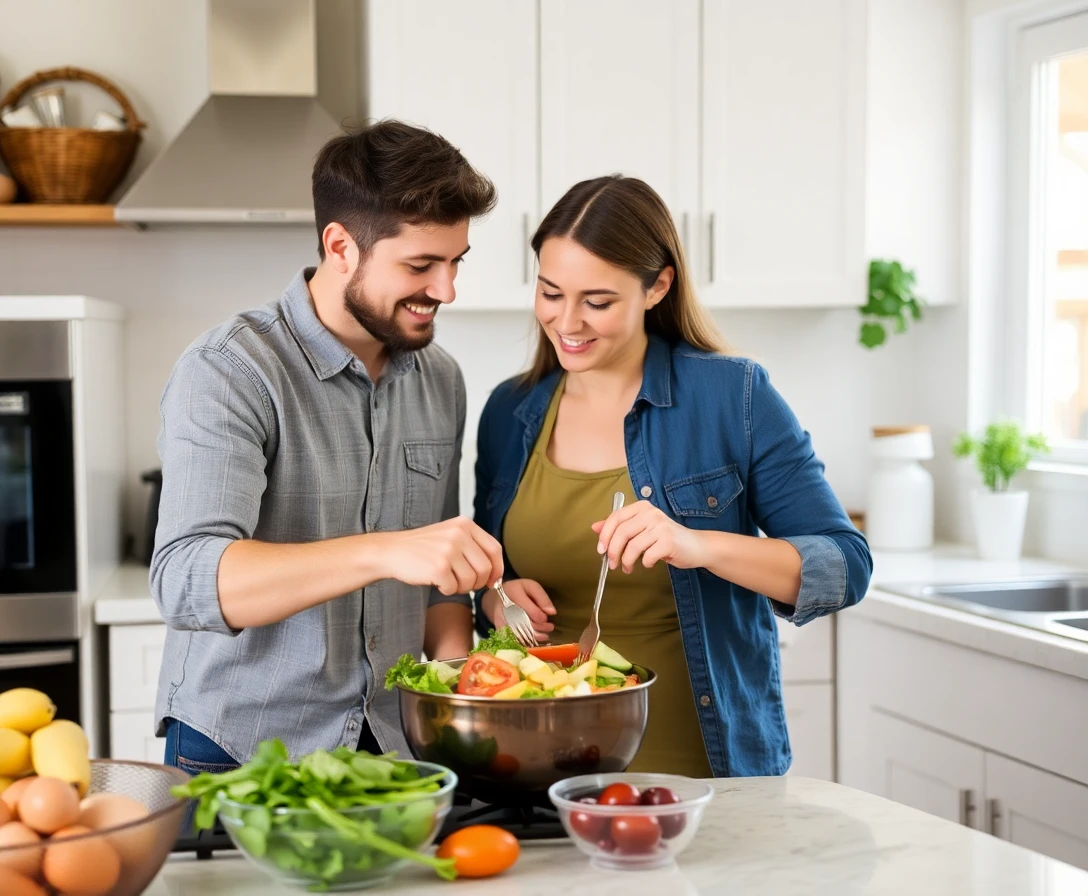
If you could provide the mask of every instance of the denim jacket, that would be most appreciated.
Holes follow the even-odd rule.
[[[873,564],[866,541],[852,524],[823,476],[824,466],[812,451],[810,438],[760,366],[749,360],[709,353],[651,336],[645,361],[642,387],[624,423],[627,464],[635,492],[687,528],[768,536],[789,541],[801,556],[801,585],[796,607],[786,607],[701,569],[669,569],[700,726],[715,776],[779,775],[789,770],[791,756],[782,698],[775,612],[799,625],[858,602],[866,592]],[[510,379],[491,394],[480,419],[477,448],[475,522],[501,541],[504,523],[561,374],[558,370],[529,390]],[[478,627],[486,634],[487,620],[477,604]],[[507,559],[507,578],[517,578]]]

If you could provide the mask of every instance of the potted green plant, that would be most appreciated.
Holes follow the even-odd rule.
[[[869,268],[869,288],[867,302],[858,309],[864,318],[859,333],[859,343],[871,349],[883,344],[888,339],[884,321],[888,321],[896,333],[906,333],[909,319],[921,321],[924,300],[914,292],[915,278],[914,271],[905,269],[897,260],[872,259]]]
[[[960,433],[952,448],[957,457],[973,457],[985,487],[972,491],[972,513],[979,556],[989,560],[1014,560],[1020,557],[1028,502],[1028,491],[1009,489],[1010,482],[1035,456],[1050,451],[1046,438],[1042,433],[1025,434],[1017,420],[991,422],[980,437],[973,437],[967,432]]]

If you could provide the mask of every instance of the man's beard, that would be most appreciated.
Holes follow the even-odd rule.
[[[344,307],[361,326],[391,352],[401,352],[421,350],[434,340],[435,330],[433,320],[425,324],[412,326],[408,331],[397,322],[396,315],[400,305],[407,303],[429,306],[440,304],[424,295],[411,296],[397,302],[388,316],[384,316],[366,296],[362,287],[362,270],[360,267],[344,290]]]

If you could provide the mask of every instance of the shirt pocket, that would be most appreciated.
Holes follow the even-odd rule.
[[[404,442],[406,470],[406,491],[404,524],[406,528],[415,528],[439,522],[442,516],[453,459],[455,444],[453,440],[413,440]]]
[[[744,490],[736,463],[724,467],[690,476],[665,485],[665,494],[673,515],[684,520],[693,528],[733,531],[737,529],[739,512],[737,499]]]

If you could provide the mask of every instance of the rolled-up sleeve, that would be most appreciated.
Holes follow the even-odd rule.
[[[750,506],[758,527],[770,537],[785,540],[797,550],[801,558],[801,584],[796,607],[771,601],[776,613],[799,625],[859,602],[866,593],[872,572],[872,558],[865,539],[852,523],[824,476],[824,466],[814,453],[808,432],[804,430],[761,366],[753,363],[748,371],[746,424],[751,454],[749,478]]]
[[[442,516],[443,520],[452,519],[460,514],[460,498],[459,477],[463,448],[463,440],[466,423],[467,396],[463,377],[458,370],[457,379],[457,433],[454,454],[450,469]],[[464,594],[445,595],[438,588],[432,588],[429,597],[429,606],[445,603],[455,603],[471,607],[472,603],[471,596]]]
[[[167,625],[177,629],[237,634],[224,620],[218,597],[218,568],[223,553],[234,541],[252,537],[258,522],[261,501],[266,485],[266,452],[272,427],[271,403],[267,390],[243,360],[223,349],[206,347],[189,350],[177,363],[160,402],[161,426],[157,444],[164,476],[150,577],[151,592]]]

